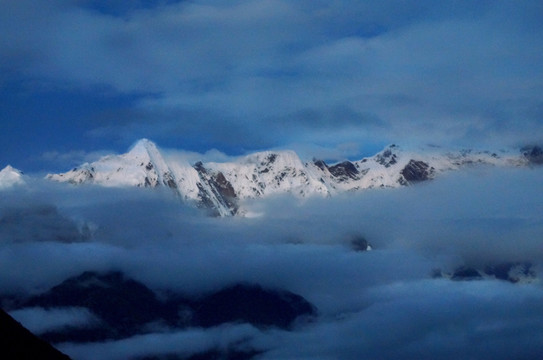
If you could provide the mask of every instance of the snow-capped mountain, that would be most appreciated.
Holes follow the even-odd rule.
[[[16,185],[20,185],[25,184],[23,177],[23,173],[19,170],[9,165],[0,171],[0,190],[10,188]]]
[[[162,156],[153,142],[145,139],[139,141],[130,149],[128,153],[121,155],[111,155],[104,157],[98,161],[91,163],[86,163],[64,174],[51,174],[46,177],[56,181],[66,181],[73,184],[90,183],[88,182],[105,186],[126,186],[149,187],[164,186],[175,187],[172,174]]]
[[[521,166],[539,162],[541,149],[536,147],[523,149],[521,153],[495,152],[466,150],[445,152],[437,148],[431,148],[418,152],[406,151],[396,145],[390,145],[376,155],[353,162],[346,161],[335,164],[327,164],[322,160],[302,161],[294,151],[270,151],[260,152],[241,157],[232,162],[217,162],[189,164],[165,159],[154,143],[146,139],[141,139],[126,154],[106,156],[93,163],[86,163],[66,173],[48,175],[47,179],[76,184],[88,183],[106,186],[167,187],[184,200],[210,210],[214,215],[225,216],[243,214],[242,203],[245,199],[263,198],[279,194],[291,194],[298,197],[319,196],[331,196],[339,193],[373,188],[400,187],[435,178],[444,172],[481,164],[501,166]]]
[[[228,200],[227,188],[222,188],[223,178],[218,174],[207,170],[201,165],[192,165],[177,162],[168,164],[154,143],[146,139],[141,139],[126,154],[116,155],[108,155],[93,163],[86,163],[65,173],[47,175],[46,178],[51,180],[76,184],[88,183],[111,187],[123,187],[127,186],[144,187],[167,187],[185,200],[194,202],[199,206],[211,209],[214,214],[222,216],[235,215],[237,208],[237,203]]]

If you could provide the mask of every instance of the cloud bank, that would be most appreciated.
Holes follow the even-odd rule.
[[[75,357],[84,359],[100,354],[107,359],[178,353],[184,356],[219,349],[257,349],[261,359],[308,358],[316,359],[395,358],[451,359],[460,358],[532,359],[541,353],[543,341],[543,292],[540,281],[524,284],[514,284],[495,279],[466,282],[431,277],[435,268],[449,272],[462,265],[477,267],[511,261],[529,261],[540,279],[542,272],[543,257],[540,249],[543,230],[541,188],[542,168],[498,169],[489,167],[454,173],[428,183],[400,189],[371,190],[342,197],[299,200],[282,197],[249,204],[266,214],[259,218],[208,218],[163,193],[141,189],[109,189],[90,186],[76,187],[37,183],[26,189],[17,188],[4,193],[0,201],[0,220],[10,216],[13,230],[18,224],[41,230],[40,219],[32,226],[33,217],[13,217],[13,203],[25,204],[27,208],[45,203],[55,207],[59,215],[70,224],[93,224],[90,238],[64,243],[45,231],[49,239],[29,237],[14,242],[3,236],[0,246],[0,288],[4,294],[39,293],[81,272],[119,270],[160,293],[168,291],[195,297],[238,282],[258,283],[265,287],[285,289],[301,295],[317,307],[319,315],[313,323],[301,324],[292,331],[254,328],[248,325],[228,325],[211,329],[161,330],[157,332],[117,341],[85,344],[61,344],[60,349]],[[34,328],[53,326],[46,311],[30,308]],[[353,236],[364,236],[376,250],[356,253],[349,244]]]

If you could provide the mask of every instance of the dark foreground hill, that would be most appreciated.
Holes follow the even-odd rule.
[[[8,360],[33,360],[37,359],[46,360],[69,360],[70,358],[62,353],[46,342],[37,337],[6,313],[0,309],[0,358]]]

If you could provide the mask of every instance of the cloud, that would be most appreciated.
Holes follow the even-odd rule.
[[[516,145],[528,142],[540,142],[541,72],[541,25],[537,4],[530,2],[455,2],[453,7],[429,2],[384,1],[379,4],[319,1],[291,3],[279,0],[233,2],[162,2],[130,9],[100,3],[53,1],[41,5],[31,1],[3,4],[3,39],[0,48],[9,60],[2,66],[7,72],[59,87],[82,89],[105,87],[120,95],[138,95],[127,122],[113,117],[85,132],[99,137],[124,136],[128,142],[143,136],[190,145],[192,149],[244,150],[304,143],[330,147],[349,142],[429,142],[470,145],[476,142],[486,146]]]
[[[114,153],[113,151],[108,151],[104,150],[92,152],[87,152],[83,150],[73,150],[66,152],[60,152],[55,150],[44,152],[41,156],[41,160],[48,162],[57,166],[62,166],[66,168],[77,166],[81,165],[83,163],[96,161],[102,157]]]
[[[211,149],[203,153],[171,149],[165,149],[163,152],[165,158],[174,163],[183,164],[188,164],[193,165],[197,162],[200,161],[204,163],[211,162],[227,162],[232,161],[237,158],[228,155],[216,149]]]
[[[106,5],[102,2],[19,0],[0,3],[0,86],[8,92],[11,80],[21,81],[29,94],[41,90],[106,92],[106,97],[128,97],[121,111],[88,115],[93,120],[77,129],[78,136],[128,142],[147,136],[169,146],[194,150],[185,152],[168,151],[168,156],[192,162],[203,159],[222,161],[231,153],[240,154],[253,149],[294,147],[309,156],[339,159],[358,157],[364,150],[390,142],[437,143],[481,148],[542,142],[541,10],[537,2],[456,1],[447,6],[432,1],[402,2],[303,1],[294,3],[279,0],[257,1],[156,2],[152,6]],[[512,284],[491,280],[459,282],[430,278],[434,268],[450,271],[460,265],[479,266],[507,261],[530,261],[541,278],[543,260],[540,241],[543,233],[540,169],[484,169],[446,175],[432,182],[395,190],[373,190],[331,198],[299,200],[284,196],[243,205],[266,216],[255,219],[212,219],[170,197],[169,192],[67,186],[36,181],[1,194],[0,209],[0,292],[4,293],[38,293],[86,270],[120,270],[158,291],[167,290],[195,296],[242,280],[296,292],[317,306],[320,316],[314,323],[288,332],[273,330],[260,331],[246,325],[148,334],[115,342],[61,345],[73,358],[123,358],[175,352],[190,354],[240,341],[242,345],[268,351],[261,358],[430,358],[534,358],[543,353],[542,292],[541,283]],[[91,160],[100,154],[77,150],[65,153],[51,151],[41,155],[44,162],[67,165]],[[53,313],[31,308],[25,321],[46,327],[55,325],[50,317],[58,315],[61,323],[79,320],[82,314]],[[376,251],[353,253],[348,243],[353,234],[368,239]],[[92,237],[79,237],[84,224]],[[65,242],[66,234],[79,241]]]
[[[68,308],[59,308],[45,309],[37,307],[38,308],[25,308],[18,310],[11,311],[10,315],[19,322],[23,323],[26,328],[35,334],[39,335],[51,331],[56,331],[66,327],[76,328],[97,326],[99,320],[85,308],[78,308],[74,307]]]
[[[525,287],[517,293],[514,285],[495,282],[473,282],[451,283],[445,280],[423,280],[379,287],[370,291],[370,297],[374,297],[375,302],[367,308],[334,321],[320,322],[315,326],[296,333],[271,332],[270,336],[257,339],[256,344],[274,348],[263,355],[262,359],[299,358],[330,359],[339,358],[366,358],[379,359],[402,358],[440,359],[475,358],[479,359],[491,357],[499,359],[536,357],[541,348],[538,341],[542,339],[541,322],[536,314],[541,314],[541,309],[537,304],[541,299],[541,289]],[[512,309],[504,313],[504,309]]]
[[[27,207],[19,207],[8,209],[3,209],[0,219],[0,234],[4,242],[44,241],[51,240],[62,242],[84,241],[87,236],[75,222],[68,218],[62,216],[55,207],[46,205],[38,206],[34,206]]]
[[[209,218],[191,207],[183,205],[171,193],[141,189],[112,189],[93,186],[76,187],[39,181],[31,191],[17,189],[2,195],[0,215],[11,217],[10,226],[5,227],[0,250],[4,276],[0,277],[3,289],[32,289],[37,286],[53,285],[69,275],[73,276],[86,270],[122,270],[155,288],[174,288],[179,291],[195,294],[216,289],[222,285],[239,281],[258,281],[300,293],[324,308],[338,306],[326,301],[326,291],[350,291],[354,273],[360,287],[382,282],[401,281],[428,276],[434,267],[450,270],[462,264],[478,266],[493,262],[522,261],[543,262],[538,247],[543,228],[540,216],[543,206],[539,198],[541,169],[505,169],[488,168],[443,176],[432,182],[400,189],[372,190],[329,198],[313,198],[302,201],[289,197],[279,197],[245,204],[250,210],[265,213],[263,217],[254,219],[244,218],[220,219]],[[91,237],[84,242],[62,243],[58,235],[64,233],[64,227],[54,227],[39,214],[44,205],[49,203],[69,229],[81,229],[86,223]],[[377,251],[368,253],[355,253],[350,250],[349,241],[353,235],[365,236]],[[23,228],[41,234],[18,243],[8,241],[22,232]],[[13,212],[14,203],[26,212]],[[141,263],[147,264],[146,271],[141,271]]]
[[[188,356],[213,350],[226,350],[233,343],[242,348],[247,339],[259,331],[249,325],[243,325],[229,325],[217,327],[209,330],[195,329],[170,333],[143,335],[117,341],[95,344],[61,344],[57,347],[62,351],[80,359],[94,359],[98,357],[102,359],[119,360],[131,358],[138,358],[147,356],[179,354],[183,356]]]

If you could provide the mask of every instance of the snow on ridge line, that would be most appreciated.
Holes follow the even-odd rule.
[[[48,179],[76,184],[91,183],[106,186],[170,187],[182,199],[197,203],[201,207],[212,208],[217,215],[224,216],[244,213],[239,208],[239,201],[250,198],[258,198],[287,193],[299,197],[316,196],[328,196],[348,191],[356,191],[371,188],[404,186],[434,178],[443,172],[458,169],[464,166],[484,164],[510,166],[522,166],[529,162],[525,156],[505,152],[495,153],[467,150],[441,152],[433,148],[429,151],[406,151],[396,145],[390,145],[374,156],[355,161],[346,161],[330,165],[318,160],[303,162],[295,152],[290,150],[258,152],[241,157],[234,161],[201,163],[191,165],[164,158],[155,144],[147,139],[141,139],[134,144],[126,154],[106,156],[91,164],[86,163],[66,173],[47,175]]]

